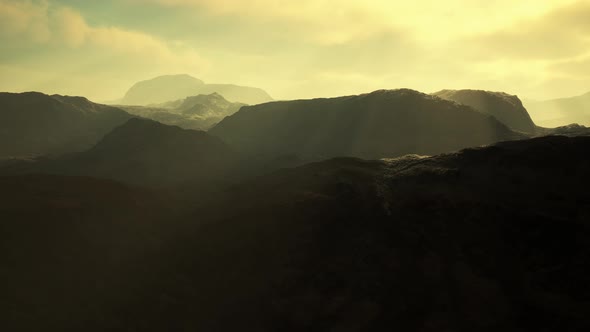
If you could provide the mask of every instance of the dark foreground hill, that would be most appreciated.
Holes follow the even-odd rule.
[[[479,113],[469,107],[411,90],[382,90],[363,95],[335,98],[278,102],[242,107],[239,112],[226,118],[210,130],[211,134],[218,136],[237,149],[255,155],[295,154],[305,159],[314,160],[342,156],[351,156],[371,159],[398,156],[411,153],[422,154],[434,154],[452,151],[471,146],[477,146],[521,137],[491,116]]]
[[[281,168],[302,165],[303,161],[293,156],[279,155],[262,158],[255,158],[238,152],[218,138],[203,131],[183,129],[179,127],[166,125],[149,119],[133,118],[106,135],[94,146],[86,151],[51,157],[42,156],[37,158],[19,159],[11,159],[0,161],[0,175],[49,174],[75,176],[89,176],[115,180],[123,183],[153,188],[186,188],[194,192],[191,188],[198,184],[198,191],[202,193],[205,187],[211,189],[219,188],[230,183],[238,182],[242,179],[271,172]]]
[[[206,84],[200,80],[188,75],[167,75],[158,77],[148,80],[139,82],[135,84],[129,89],[120,103],[127,105],[146,105],[159,103],[163,103],[201,94],[209,95],[207,94],[218,93],[230,101],[248,104],[256,104],[270,101],[273,99],[263,90],[258,88],[239,86],[231,84]]]
[[[40,164],[40,170],[73,175],[86,175],[118,180],[123,182],[147,185],[169,185],[187,182],[198,182],[220,177],[229,167],[233,167],[232,163],[236,158],[235,152],[221,140],[202,131],[186,130],[173,126],[168,126],[154,121],[135,118],[115,129],[88,151]]]
[[[6,330],[113,331],[552,331],[587,331],[590,327],[590,286],[587,275],[590,258],[590,173],[590,138],[547,137],[506,143],[427,158],[412,156],[382,161],[341,158],[276,172],[227,189],[225,194],[187,204],[194,211],[180,216],[166,214],[163,204],[111,183],[99,199],[91,199],[95,186],[69,178],[36,179],[0,178],[4,192],[0,205],[2,231],[0,319]],[[120,196],[129,197],[118,209],[104,209]],[[66,189],[72,186],[84,188],[84,194]]]
[[[442,90],[442,91],[432,94],[444,99],[449,100],[472,107],[476,110],[493,116],[513,130],[531,134],[535,134],[536,127],[527,111],[518,97],[501,92],[495,92],[479,90]]]
[[[145,267],[138,264],[149,252],[157,250],[163,229],[157,227],[156,220],[171,213],[159,195],[111,181],[91,178],[42,175],[25,175],[27,176],[0,177],[0,248],[1,252],[0,275],[0,328],[5,331],[73,331],[79,328],[84,330],[95,322],[101,321],[100,325],[113,322],[111,317],[101,319],[98,315],[105,310],[101,305],[117,298],[116,293],[123,285],[133,287],[133,281],[126,278],[140,275]]]
[[[71,97],[55,95],[51,96],[35,92],[26,93],[0,93],[0,158],[48,154],[58,154],[85,150],[89,148],[114,128],[122,124],[133,116],[117,108],[93,103],[82,97]]]

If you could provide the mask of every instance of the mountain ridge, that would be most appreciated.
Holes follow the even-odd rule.
[[[482,113],[492,115],[510,128],[514,130],[530,134],[536,133],[536,126],[522,102],[517,96],[508,94],[504,92],[499,92],[480,90],[462,89],[464,90],[442,90],[432,94],[438,97],[460,103],[469,106]]]
[[[133,106],[119,105],[120,108],[132,114],[157,121],[168,125],[179,126],[185,129],[202,130],[206,130],[217,123],[225,117],[234,113],[246,104],[238,103],[232,103],[228,101],[221,95],[217,93],[213,93],[208,95],[203,95],[189,96],[185,98],[158,104],[153,104],[146,106]]]
[[[183,182],[202,181],[221,176],[229,167],[233,167],[231,161],[237,158],[236,153],[221,140],[202,131],[183,129],[177,126],[168,126],[155,121],[146,119],[133,118],[124,124],[116,128],[90,149],[62,161],[71,174],[97,176],[135,184],[150,185],[175,185]]]
[[[163,103],[188,97],[193,95],[219,93],[231,102],[238,102],[248,104],[256,104],[272,100],[272,98],[262,89],[258,88],[228,84],[205,84],[203,81],[186,74],[179,75],[165,75],[142,81],[135,83],[126,93],[120,103],[127,105],[146,105]]]
[[[538,123],[544,127],[558,127],[576,123],[587,126],[590,126],[590,92],[577,96],[560,98],[542,101],[527,101],[527,107],[534,116],[539,119]]]
[[[80,151],[90,147],[112,129],[130,119],[131,115],[116,107],[93,103],[84,97],[76,97],[57,95],[48,95],[38,92],[27,92],[23,93],[0,93],[0,157],[18,157],[30,155],[57,154]]]
[[[258,154],[291,153],[313,158],[323,158],[339,156],[353,156],[370,159],[399,156],[412,153],[425,154],[441,153],[474,145],[490,144],[500,140],[507,140],[525,136],[513,132],[493,117],[478,112],[469,107],[409,89],[379,90],[367,94],[330,98],[273,102],[252,106],[244,106],[236,113],[224,119],[208,131],[244,152]]]

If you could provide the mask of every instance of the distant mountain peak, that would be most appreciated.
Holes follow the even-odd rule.
[[[541,126],[546,127],[558,127],[563,126],[569,123],[579,123],[586,126],[590,126],[590,92],[576,96],[540,101],[526,101],[527,108],[535,118],[536,122]]]
[[[177,80],[184,80],[188,81],[197,82],[201,84],[205,83],[201,80],[190,75],[186,74],[171,74],[169,75],[162,75],[136,83],[136,84],[140,84],[144,82],[158,81]]]
[[[201,94],[209,95],[215,93],[232,102],[238,102],[248,104],[257,104],[273,100],[263,89],[244,86],[240,86],[231,84],[205,84],[203,81],[186,74],[180,75],[169,75],[159,76],[152,79],[139,82],[134,84],[127,92],[121,102],[123,105],[142,105],[159,104]]]
[[[221,98],[226,99],[223,96],[216,92],[214,92],[208,95],[209,96],[217,98]]]

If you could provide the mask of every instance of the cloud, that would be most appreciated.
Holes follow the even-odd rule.
[[[194,50],[175,46],[142,32],[123,29],[118,27],[90,26],[81,14],[69,7],[57,6],[50,6],[47,1],[22,1],[6,0],[0,3],[0,19],[2,30],[1,38],[8,43],[24,43],[23,38],[28,38],[30,42],[38,44],[48,44],[52,46],[64,46],[74,49],[93,47],[101,50],[138,56],[147,56],[160,63],[169,62],[184,64],[189,64],[193,67],[207,67],[207,62]]]
[[[445,88],[476,88],[505,91],[535,97],[588,87],[588,66],[590,1],[560,0],[427,0],[403,1],[379,0],[110,0],[91,2],[64,0],[0,0],[0,40],[7,51],[0,55],[0,77],[10,68],[15,72],[29,73],[27,78],[19,78],[20,83],[35,82],[30,86],[42,88],[56,86],[83,94],[106,90],[115,96],[115,86],[123,94],[127,84],[156,75],[171,73],[188,73],[210,82],[228,82],[262,87],[278,98],[297,98],[365,92],[379,88],[409,87],[429,92]],[[105,89],[99,89],[92,79],[103,82]],[[42,69],[45,74],[35,76],[35,72]],[[11,84],[7,79],[0,89]],[[76,8],[56,4],[67,3]]]
[[[268,21],[277,24],[289,24],[294,31],[301,31],[303,36],[316,37],[316,41],[330,43],[344,42],[389,30],[404,30],[422,40],[443,42],[474,33],[481,33],[493,31],[525,18],[536,17],[571,2],[575,0],[491,0],[426,0],[404,1],[378,0],[254,0],[247,1],[239,0],[126,0],[136,3],[155,3],[163,6],[192,8],[197,12],[207,11],[213,15],[228,15]],[[309,34],[310,30],[316,33]]]
[[[87,36],[92,30],[86,23],[84,19],[80,14],[69,8],[60,8],[53,16],[52,24],[55,29],[55,33],[58,40],[63,42],[69,46],[74,47],[82,46],[86,42]]]
[[[136,80],[149,78],[149,76],[170,73],[202,73],[208,70],[210,63],[193,48],[184,44],[175,42],[167,42],[144,32],[127,29],[115,26],[102,26],[90,25],[80,13],[71,8],[54,4],[44,0],[37,1],[27,0],[0,0],[0,41],[7,51],[0,59],[0,89],[11,91],[26,90],[38,90],[57,93],[84,95],[100,99],[114,99],[124,93],[126,86],[130,86]],[[98,89],[98,82],[102,83],[102,88]]]
[[[498,58],[531,59],[537,59],[553,60],[573,57],[587,52],[590,45],[590,1],[580,1],[575,3],[562,6],[539,17],[514,23],[504,28],[485,34],[475,35],[465,41],[466,44],[474,46],[472,57],[481,59]]]
[[[590,80],[590,54],[585,54],[585,55],[578,57],[557,62],[549,66],[550,71],[556,75],[565,78],[571,77],[572,78],[579,78],[583,79]]]
[[[5,38],[9,37],[18,38],[24,38],[32,40],[36,42],[46,42],[50,39],[51,35],[48,25],[48,17],[47,15],[48,5],[47,1],[31,2],[33,1],[25,1],[5,0],[0,2],[0,37]]]

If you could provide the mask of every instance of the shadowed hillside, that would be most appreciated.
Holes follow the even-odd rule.
[[[536,127],[527,111],[518,97],[500,92],[494,92],[478,90],[442,90],[442,91],[432,94],[444,99],[449,100],[472,107],[476,110],[493,116],[500,121],[513,130],[531,134],[535,133]]]
[[[411,90],[383,90],[364,95],[335,98],[278,102],[242,107],[239,112],[226,118],[209,131],[243,152],[260,155],[295,154],[307,159],[319,159],[340,156],[351,156],[369,158],[395,157],[410,153],[425,154],[434,154],[521,137],[493,118],[474,111],[470,108]]]
[[[125,124],[117,128],[107,135],[95,147],[83,153],[58,161],[67,168],[71,168],[72,172],[84,175],[90,175],[120,180],[126,182],[148,184],[169,184],[182,181],[193,181],[202,180],[220,175],[230,166],[235,154],[229,147],[220,140],[201,131],[185,130],[177,127],[167,126],[150,120],[132,119]]]
[[[51,96],[35,92],[19,93],[0,93],[0,158],[11,157],[21,157],[30,155],[53,154],[81,151],[89,148],[114,128],[126,122],[132,116],[122,110],[112,107],[93,103],[82,97],[72,97],[55,95]]]
[[[167,75],[136,83],[130,88],[120,103],[127,105],[145,105],[163,103],[201,94],[208,95],[214,93],[218,93],[228,100],[233,102],[249,104],[256,104],[271,101],[272,99],[266,92],[258,88],[246,87],[229,84],[206,84],[202,81],[188,75]]]
[[[158,227],[154,220],[159,220],[165,215],[171,216],[173,212],[158,194],[106,180],[81,177],[69,177],[42,175],[28,175],[11,177],[0,177],[0,244],[1,258],[0,289],[0,325],[3,330],[20,331],[65,331],[84,330],[91,321],[101,325],[114,323],[111,317],[98,318],[103,313],[109,312],[113,307],[104,307],[105,303],[112,304],[125,298],[118,295],[119,290],[133,290],[141,276],[151,270],[147,265],[139,263],[147,256],[157,252],[166,229]]]
[[[46,158],[37,160],[5,162],[0,169],[0,174],[8,175],[44,173],[67,175],[92,176],[117,180],[126,183],[148,186],[171,186],[218,181],[228,174],[229,170],[235,168],[238,155],[228,146],[219,139],[201,131],[185,130],[178,127],[164,125],[151,120],[133,118],[108,134],[92,148],[84,152],[71,154],[56,158]]]
[[[161,189],[180,190],[187,189],[197,196],[205,192],[218,191],[229,183],[235,183],[250,177],[269,173],[281,168],[303,165],[304,161],[292,155],[284,154],[261,157],[254,157],[242,154],[218,138],[203,131],[182,129],[176,126],[169,126],[149,119],[133,118],[109,133],[93,147],[83,152],[54,156],[43,156],[35,158],[17,158],[0,161],[0,175],[50,174],[76,176],[91,176],[115,180],[129,184]]]
[[[0,211],[11,216],[1,222],[4,248],[0,253],[4,263],[1,304],[6,328],[102,331],[161,330],[220,331],[314,331],[336,330],[369,331],[583,331],[590,328],[588,303],[590,295],[586,274],[590,254],[588,221],[590,217],[589,138],[548,137],[512,142],[428,158],[413,156],[377,161],[341,158],[281,171],[233,186],[223,194],[195,205],[192,213],[161,218],[150,209],[162,209],[160,204],[124,186],[88,179],[37,178],[35,187],[24,185],[32,180],[24,178],[0,178],[11,194],[0,200]],[[92,206],[120,206],[88,213]]]

